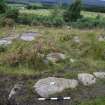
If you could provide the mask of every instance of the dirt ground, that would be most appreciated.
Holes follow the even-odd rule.
[[[67,90],[64,92],[60,94],[54,95],[57,96],[70,96],[71,98],[71,100],[67,100],[51,101],[52,100],[44,101],[38,101],[37,99],[39,96],[35,93],[34,92],[32,86],[34,85],[35,81],[36,81],[40,78],[36,77],[32,76],[34,77],[19,76],[12,76],[4,75],[0,75],[0,105],[76,105],[80,103],[78,102],[85,100],[89,100],[93,99],[97,97],[105,96],[105,81],[97,81],[97,84],[94,85],[90,87],[85,87],[80,85],[77,89],[73,90]],[[8,97],[11,90],[16,83],[20,83],[18,82],[23,82],[24,84],[24,85],[21,90],[22,91],[18,91],[16,95],[10,100],[8,100]]]

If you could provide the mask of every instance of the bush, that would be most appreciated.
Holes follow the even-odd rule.
[[[71,5],[69,7],[64,13],[64,19],[66,22],[71,21],[75,21],[82,16],[80,14],[82,8],[81,7],[81,0],[76,0],[75,3],[74,3]]]
[[[4,14],[2,15],[0,15],[0,26],[1,28],[4,24],[4,20],[5,18]]]
[[[0,0],[0,14],[5,13],[7,9],[7,4],[6,6],[5,0]]]
[[[23,66],[27,66],[33,68],[37,68],[44,67],[39,65],[43,64],[43,58],[40,53],[43,49],[42,46],[44,46],[40,44],[40,43],[34,47],[28,49],[24,49],[23,46],[20,45],[18,49],[16,50],[17,51],[13,50],[11,52],[4,54],[2,61],[2,63],[8,66],[15,67],[17,67],[21,65]],[[30,50],[30,54],[29,52]]]
[[[10,8],[6,11],[5,16],[7,18],[11,18],[15,20],[18,18],[19,13],[18,9],[14,9],[16,8],[12,9]]]
[[[5,52],[7,49],[7,47],[5,46],[0,46],[0,53],[3,52]]]

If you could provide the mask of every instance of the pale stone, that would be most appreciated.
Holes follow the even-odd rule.
[[[99,42],[104,41],[105,41],[105,35],[101,35],[97,37],[98,41],[101,41]]]
[[[38,37],[38,33],[34,32],[25,32],[27,33],[23,33],[20,37],[21,40],[28,41],[33,41],[34,40],[37,35]]]
[[[80,39],[79,36],[75,36],[74,39],[75,44],[76,43],[80,43]]]
[[[17,83],[19,84],[15,84],[13,88],[11,90],[9,94],[8,99],[11,99],[15,94],[16,96],[16,94],[20,89],[21,91],[21,89],[23,85],[23,83]]]
[[[100,78],[101,79],[105,78],[105,72],[95,72],[92,74],[94,74],[96,78]]]
[[[10,40],[0,39],[0,45],[8,45],[12,43],[12,41]]]
[[[85,73],[81,73],[79,74],[78,75],[78,79],[84,86],[88,86],[96,83],[96,78],[91,74]]]
[[[70,61],[72,63],[76,62],[74,61],[76,60],[71,58]]]
[[[51,53],[47,55],[46,59],[51,62],[55,63],[62,60],[66,59],[65,55],[61,53]]]
[[[78,85],[78,81],[73,79],[67,79],[61,78],[51,77],[47,77],[49,78],[45,78],[38,81],[34,86],[34,90],[42,97],[49,97],[51,95],[61,92],[63,92],[65,89],[72,88],[72,89],[77,87]]]

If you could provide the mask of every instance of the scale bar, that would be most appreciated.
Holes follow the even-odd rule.
[[[39,101],[52,100],[70,100],[72,98],[70,97],[53,97],[51,98],[38,98]]]

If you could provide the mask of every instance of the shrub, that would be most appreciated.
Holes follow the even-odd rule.
[[[71,21],[75,21],[82,16],[80,14],[82,8],[81,7],[81,0],[76,0],[75,3],[71,4],[68,9],[64,12],[64,19],[66,22]]]
[[[19,49],[18,51],[7,53],[9,54],[4,55],[3,61],[2,59],[3,64],[13,67],[18,67],[19,65],[26,66],[33,68],[40,68],[39,64],[40,65],[44,63],[43,62],[42,60],[43,60],[41,56],[40,55],[40,48],[38,49],[28,49],[30,50],[30,54],[28,50],[23,50]]]
[[[14,9],[9,8],[6,12],[5,14],[6,18],[11,18],[15,20],[18,18],[19,13],[18,9],[12,8]]]
[[[0,14],[5,13],[7,9],[7,6],[5,0],[0,0]]]
[[[0,53],[3,52],[5,52],[7,49],[7,47],[5,46],[0,46]]]
[[[5,18],[4,14],[2,15],[0,15],[0,26],[1,28],[4,24],[4,20]]]

